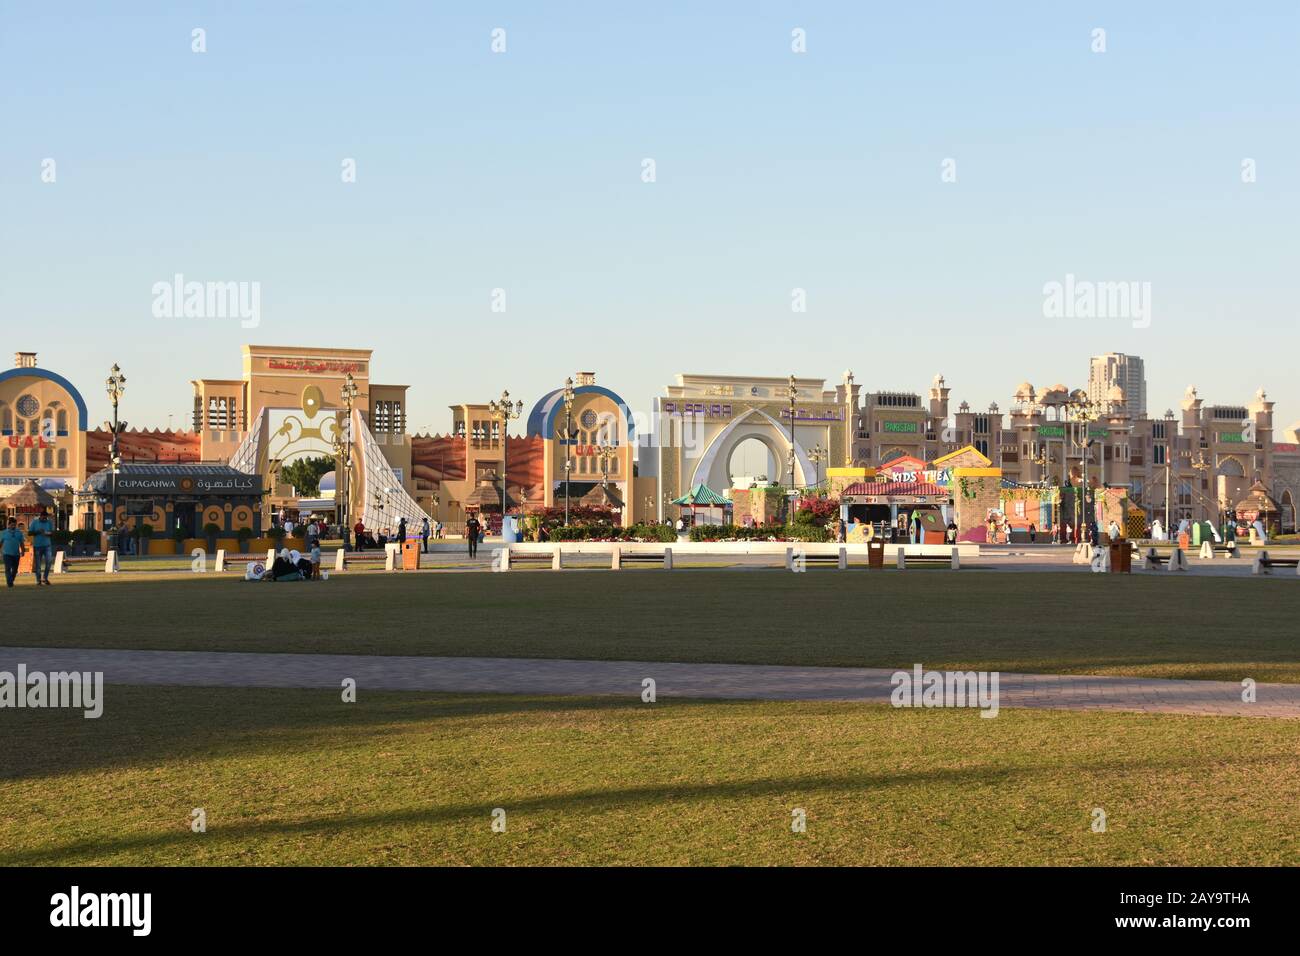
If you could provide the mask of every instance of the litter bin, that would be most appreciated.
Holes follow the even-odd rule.
[[[502,521],[501,532],[502,542],[506,544],[519,543],[522,539],[522,523],[520,519],[514,516],[506,515]]]
[[[421,540],[418,536],[408,536],[402,544],[402,570],[418,570],[420,566]]]
[[[1132,552],[1129,542],[1122,537],[1109,544],[1110,569],[1112,573],[1131,573],[1131,558]]]
[[[884,565],[884,541],[876,538],[868,542],[868,569],[883,569]]]

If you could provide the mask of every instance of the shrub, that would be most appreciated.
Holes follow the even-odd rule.
[[[286,535],[284,528],[279,526],[274,526],[266,532],[266,537],[279,543]]]
[[[626,536],[628,540],[669,543],[676,542],[677,536],[674,529],[660,524],[637,524],[626,530]]]
[[[804,497],[798,503],[795,509],[794,524],[810,524],[824,526],[833,521],[839,516],[840,504],[838,499],[826,497]]]
[[[737,541],[783,541],[826,542],[831,540],[831,534],[823,527],[805,522],[797,522],[790,525],[742,526],[728,525],[696,525],[692,527],[689,540],[697,542]]]
[[[550,530],[550,537],[552,541],[584,541],[593,540],[600,541],[621,539],[622,529],[610,525],[602,524],[600,525],[573,525],[566,527],[561,525]]]
[[[831,533],[823,526],[806,522],[797,521],[788,526],[786,533],[786,540],[812,543],[827,542],[831,541]]]
[[[210,537],[214,537],[221,533],[222,529],[219,525],[213,522],[208,522],[203,527],[204,534]]]

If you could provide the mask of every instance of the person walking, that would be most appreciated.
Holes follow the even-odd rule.
[[[399,521],[397,536],[397,542],[399,546],[404,547],[406,539],[406,534],[407,526],[405,517],[402,517]]]
[[[1036,528],[1035,524],[1031,522],[1028,527],[1028,532],[1030,539],[1030,543],[1032,544],[1036,543]]]
[[[481,527],[480,523],[475,515],[471,513],[466,522],[466,537],[468,544],[469,556],[472,558],[477,556],[479,538]]]
[[[430,525],[428,517],[426,515],[422,520],[420,537],[422,541],[422,549],[423,553],[428,553],[428,544],[430,532]]]
[[[33,553],[33,571],[38,584],[50,585],[49,576],[53,559],[51,535],[54,529],[53,524],[48,515],[48,509],[43,508],[40,514],[29,525],[28,534],[32,541]]]
[[[355,547],[358,552],[364,551],[364,545],[363,536],[366,528],[360,518],[356,523],[353,530],[355,537]]]
[[[7,525],[4,531],[0,533],[0,551],[3,555],[5,578],[7,587],[12,588],[17,576],[20,560],[25,550],[25,542],[23,533],[17,527],[16,518],[10,517],[7,521]]]

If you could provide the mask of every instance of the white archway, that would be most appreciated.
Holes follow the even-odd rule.
[[[728,473],[730,477],[731,487],[742,487],[736,483],[738,479],[753,479],[772,480],[779,476],[781,468],[780,462],[773,454],[768,445],[756,437],[748,436],[740,440],[727,459]]]
[[[688,484],[691,487],[702,482],[719,494],[729,486],[730,478],[728,469],[732,452],[747,438],[756,438],[767,446],[774,458],[786,470],[782,476],[768,476],[778,482],[788,475],[789,430],[763,410],[756,408],[733,420],[716,435],[693,468]],[[803,485],[810,485],[810,476],[815,473],[805,451],[799,443],[796,430],[795,440],[796,480]]]

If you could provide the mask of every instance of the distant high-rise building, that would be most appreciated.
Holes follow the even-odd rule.
[[[1134,419],[1145,417],[1147,412],[1147,387],[1143,359],[1137,356],[1118,353],[1108,353],[1091,358],[1088,385],[1089,398],[1095,401],[1105,401],[1114,385],[1121,386],[1125,397],[1124,406],[1129,416]]]

